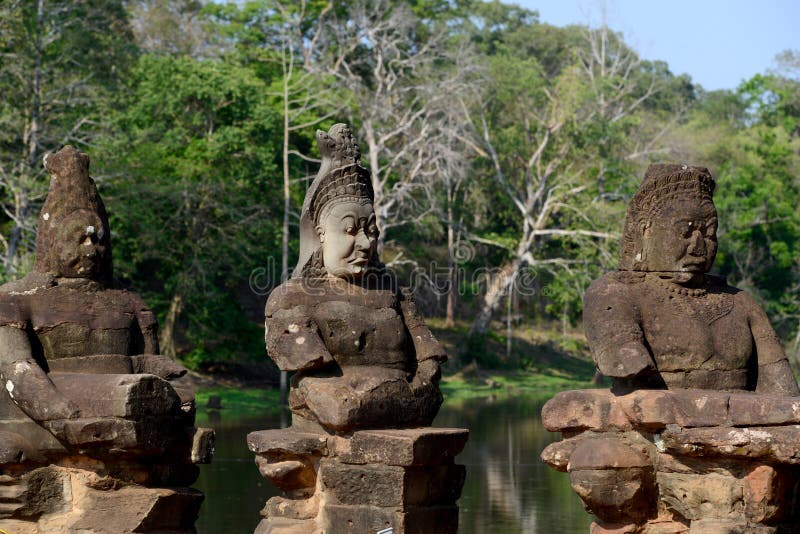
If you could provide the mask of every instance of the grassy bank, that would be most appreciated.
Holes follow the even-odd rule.
[[[213,387],[199,387],[195,394],[197,408],[197,421],[199,425],[206,424],[209,418],[208,401],[213,396],[219,397],[221,406],[220,413],[227,419],[237,419],[252,418],[281,411],[279,393],[278,389],[230,387],[217,386]]]
[[[480,397],[545,396],[551,396],[560,391],[571,389],[578,389],[598,387],[592,384],[591,379],[582,379],[527,372],[494,372],[490,371],[483,374],[481,379],[466,377],[461,373],[444,377],[440,386],[446,401]]]
[[[455,402],[472,398],[489,397],[503,398],[516,396],[549,397],[562,390],[594,387],[589,380],[581,380],[545,374],[518,372],[494,372],[482,373],[480,378],[470,377],[460,372],[443,378],[440,386],[446,402]],[[222,408],[221,412],[226,419],[235,419],[248,418],[280,411],[279,394],[278,389],[227,387],[199,388],[195,395],[198,408],[198,423],[204,423],[208,418],[208,402],[210,397],[219,396]]]
[[[463,350],[469,323],[458,323],[452,328],[445,327],[443,320],[434,318],[428,321],[434,333],[451,356],[444,368],[441,389],[447,403],[474,398],[487,397],[503,398],[516,396],[537,397],[549,397],[562,390],[597,387],[592,384],[594,365],[589,358],[585,339],[581,332],[562,332],[519,326],[513,330],[510,345],[506,336],[493,333],[487,335],[478,353],[470,353]],[[211,395],[220,397],[223,415],[227,418],[246,418],[279,411],[279,391],[275,389],[214,386],[199,388],[196,394],[199,418],[207,416],[206,406]]]

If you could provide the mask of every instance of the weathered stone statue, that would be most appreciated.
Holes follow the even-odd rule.
[[[358,428],[381,427],[425,426],[431,423],[443,399],[438,389],[440,363],[447,357],[417,312],[409,291],[399,289],[396,282],[379,261],[376,249],[378,233],[373,206],[374,195],[368,171],[359,165],[359,149],[346,125],[336,125],[329,134],[319,133],[319,145],[323,155],[322,169],[307,194],[302,213],[300,259],[293,278],[272,292],[266,306],[266,341],[268,352],[282,370],[295,371],[290,400],[296,425],[310,421],[332,431],[345,431]]]
[[[454,531],[457,524],[456,502],[463,482],[464,468],[451,463],[466,442],[467,430],[420,428],[430,424],[442,403],[439,366],[447,357],[416,310],[409,291],[402,289],[379,261],[376,248],[378,234],[373,205],[374,196],[368,171],[359,165],[359,148],[347,125],[337,124],[327,133],[317,132],[323,160],[318,176],[308,190],[301,215],[300,258],[293,277],[271,293],[266,306],[266,344],[269,355],[283,371],[294,371],[290,396],[293,424],[289,430],[256,432],[247,437],[263,475],[288,492],[286,496],[269,500],[258,532],[272,532],[290,525],[298,532],[369,532],[392,526],[398,532]],[[417,483],[426,486],[427,491],[409,498],[406,490]]]
[[[650,165],[643,182],[630,203],[623,233],[620,269],[594,282],[585,295],[584,323],[593,356],[602,374],[613,378],[615,388],[622,390],[645,388],[699,388],[733,390],[755,390],[759,392],[798,395],[798,388],[781,345],[761,307],[746,293],[727,284],[724,279],[706,274],[712,268],[717,248],[717,215],[712,199],[715,182],[706,168],[666,164]]]
[[[800,520],[794,497],[800,489],[800,402],[798,387],[781,346],[764,312],[750,296],[708,273],[716,255],[717,214],[712,199],[715,183],[707,169],[682,165],[652,164],[629,206],[623,234],[620,269],[592,283],[584,298],[584,325],[592,354],[601,372],[613,378],[612,390],[563,391],[545,405],[542,415],[545,426],[567,438],[546,448],[541,457],[555,469],[569,472],[572,486],[597,519],[592,532],[675,533],[789,532]]]
[[[0,528],[11,532],[191,532],[203,495],[187,487],[197,478],[196,462],[210,460],[211,431],[194,429],[194,399],[190,390],[174,387],[168,382],[186,373],[185,368],[158,354],[157,325],[153,313],[136,294],[111,288],[112,262],[108,216],[89,173],[89,157],[69,146],[45,157],[45,167],[52,177],[49,193],[41,212],[34,269],[26,278],[0,286],[0,376],[4,385],[0,406]]]

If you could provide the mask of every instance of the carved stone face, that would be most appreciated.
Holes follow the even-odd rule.
[[[72,213],[62,222],[57,232],[57,239],[55,245],[55,257],[60,275],[69,278],[93,278],[100,273],[103,258],[106,252],[106,248],[104,239],[106,230],[100,218],[96,213],[86,210],[80,210]]]
[[[363,275],[367,265],[376,253],[378,232],[373,208],[370,203],[360,203],[353,201],[344,201],[333,204],[324,214],[317,229],[321,244],[324,266],[329,275],[344,278],[357,278]]]
[[[659,216],[642,223],[639,228],[640,242],[637,248],[636,262],[639,266],[638,270],[667,272],[704,273],[711,269],[717,252],[717,214],[714,204],[709,199],[686,198],[670,200]]]

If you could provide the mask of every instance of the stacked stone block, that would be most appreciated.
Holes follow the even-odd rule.
[[[797,499],[800,494],[800,398],[756,393],[701,390],[639,390],[627,395],[616,396],[607,390],[581,390],[559,393],[542,410],[543,423],[548,430],[561,432],[564,439],[549,446],[542,452],[542,459],[555,469],[569,473],[572,486],[598,520],[592,526],[592,533],[712,533],[716,534],[796,532],[800,519]]]
[[[262,474],[285,492],[284,496],[274,497],[267,501],[257,533],[357,533],[376,532],[391,528],[393,533],[456,533],[458,524],[458,510],[456,503],[464,483],[465,467],[454,463],[454,458],[464,447],[469,432],[463,429],[417,428],[413,429],[361,430],[346,436],[329,435],[288,430],[267,430],[248,434],[248,446],[256,455],[256,461]]]

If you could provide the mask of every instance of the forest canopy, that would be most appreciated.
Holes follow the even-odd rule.
[[[255,0],[224,4],[191,0],[5,0],[0,7],[0,199],[0,282],[21,278],[32,266],[37,216],[49,182],[41,164],[43,155],[70,143],[91,155],[93,175],[110,213],[117,283],[139,292],[159,315],[162,351],[198,369],[224,361],[264,360],[263,303],[269,290],[288,275],[297,255],[299,212],[305,190],[319,167],[315,131],[343,121],[352,125],[374,184],[382,260],[415,288],[423,311],[477,341],[500,328],[497,319],[570,328],[580,324],[581,296],[591,280],[616,266],[620,230],[627,202],[651,161],[685,162],[709,167],[718,183],[715,201],[720,214],[719,251],[714,271],[757,296],[796,362],[800,341],[800,51],[782,51],[773,70],[755,75],[733,90],[707,91],[662,61],[643,59],[618,33],[607,27],[551,26],[540,21],[537,13],[511,4],[470,0]]]

